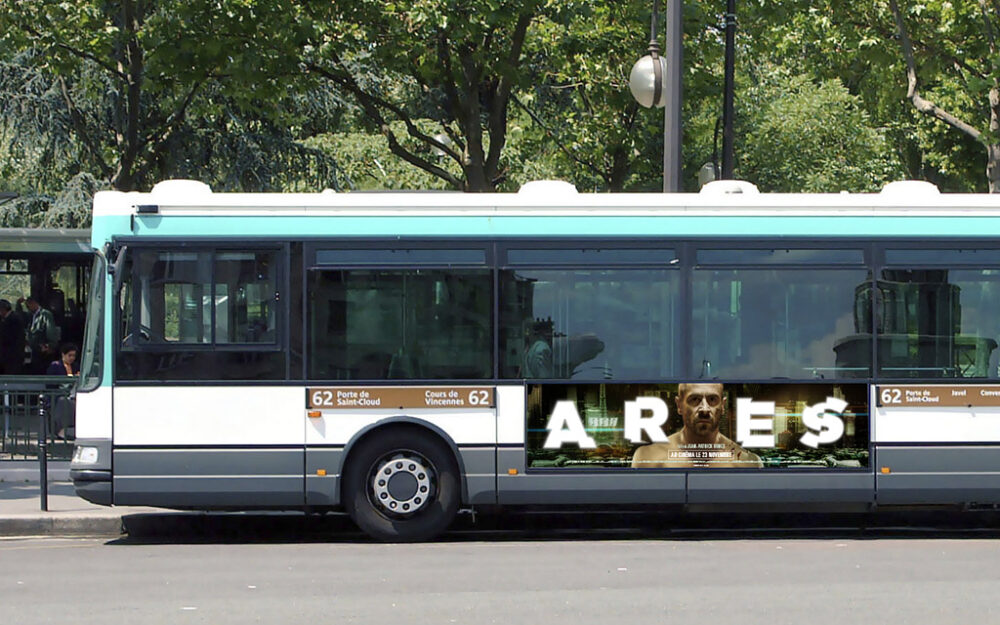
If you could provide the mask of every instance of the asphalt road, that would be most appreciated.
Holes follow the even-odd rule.
[[[1000,532],[987,528],[939,527],[920,530],[864,527],[787,529],[758,524],[665,530],[618,528],[605,522],[542,518],[486,531],[466,525],[436,544],[376,545],[335,522],[334,531],[293,518],[228,517],[220,521],[147,519],[134,521],[136,535],[117,539],[0,539],[0,621],[12,624],[307,623],[311,625],[349,623],[539,623],[629,623],[768,624],[993,622],[1000,610]]]

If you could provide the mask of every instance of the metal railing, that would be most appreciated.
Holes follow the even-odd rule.
[[[48,478],[47,464],[50,459],[69,460],[72,456],[75,433],[75,400],[76,378],[49,376],[2,376],[0,380],[0,422],[2,437],[0,441],[0,461],[38,459],[42,511],[48,510]]]

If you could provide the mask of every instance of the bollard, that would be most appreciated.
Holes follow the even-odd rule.
[[[46,408],[45,407],[45,394],[44,392],[39,395],[39,418],[40,422],[39,435],[39,469],[40,489],[41,511],[48,511],[47,490],[48,490],[47,477],[47,449],[48,445],[47,441],[48,433]]]

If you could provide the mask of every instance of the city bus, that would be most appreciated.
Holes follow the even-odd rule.
[[[930,183],[901,182],[867,194],[763,194],[751,184],[719,180],[692,194],[581,194],[565,182],[539,181],[507,194],[402,193],[228,194],[194,181],[168,181],[145,193],[99,192],[94,201],[92,243],[95,255],[77,407],[77,440],[70,472],[79,496],[99,504],[203,510],[292,510],[347,513],[370,536],[385,541],[427,540],[443,532],[459,512],[519,507],[664,507],[691,511],[736,510],[872,511],[917,506],[994,509],[1000,495],[1000,195],[942,194]]]

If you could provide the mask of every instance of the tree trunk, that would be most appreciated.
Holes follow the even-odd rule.
[[[990,131],[988,136],[972,125],[938,106],[935,102],[928,100],[921,95],[913,46],[900,9],[897,0],[890,0],[890,7],[894,17],[907,71],[907,97],[918,111],[943,122],[981,143],[987,151],[987,160],[986,173],[990,193],[1000,193],[1000,146],[997,142],[997,138],[1000,134],[1000,86],[995,82],[988,95],[990,108]],[[996,51],[996,46],[991,44],[991,51]],[[990,14],[984,11],[984,16],[988,19]]]
[[[133,1],[122,2],[122,15],[123,29],[127,36],[123,59],[119,60],[119,66],[125,77],[124,114],[120,122],[124,125],[116,132],[118,148],[121,155],[115,175],[111,185],[118,191],[134,191],[136,186],[135,171],[141,150],[140,133],[140,122],[143,71],[144,67],[143,51],[138,39],[142,16],[138,14],[138,8]]]
[[[988,151],[986,172],[990,193],[1000,193],[1000,86],[995,86],[989,91],[990,114],[990,136],[992,141],[986,145]]]
[[[989,193],[1000,193],[1000,143],[995,143],[987,146],[988,154],[986,172],[989,185]]]
[[[630,163],[626,147],[620,143],[612,148],[611,171],[606,179],[608,183],[608,191],[612,193],[622,192],[626,181],[630,172]]]

